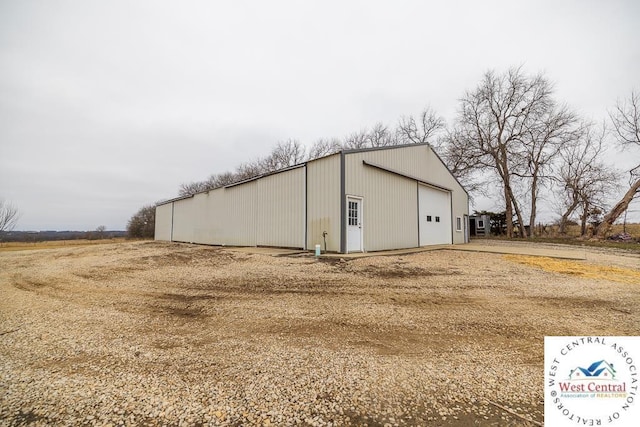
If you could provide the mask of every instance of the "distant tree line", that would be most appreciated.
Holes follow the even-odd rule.
[[[105,229],[101,232],[96,231],[12,231],[3,233],[0,237],[0,241],[5,242],[38,242],[49,241],[72,240],[92,240],[103,239],[120,238],[126,235],[124,231],[114,231]]]
[[[575,221],[580,224],[583,237],[592,229],[596,237],[604,237],[612,225],[627,209],[632,200],[640,194],[640,93],[632,91],[628,99],[618,101],[606,121],[598,123],[582,118],[568,106],[555,98],[553,84],[542,74],[527,75],[520,67],[513,67],[503,72],[487,71],[474,89],[466,91],[460,100],[457,116],[450,125],[429,106],[417,116],[402,116],[393,127],[380,123],[340,138],[319,139],[307,147],[295,139],[278,142],[267,157],[240,164],[235,170],[211,175],[206,180],[180,184],[179,195],[186,196],[217,188],[348,149],[370,148],[417,143],[429,143],[472,196],[480,194],[498,198],[504,208],[504,231],[507,236],[534,236],[540,200],[555,205],[560,231],[565,233],[567,224]],[[133,216],[127,228],[131,237],[153,237],[152,206],[146,206]],[[631,170],[621,171],[606,161],[604,154],[615,147],[625,150],[639,162]],[[626,189],[624,195],[611,207],[607,205],[611,198],[620,188]],[[628,184],[621,185],[623,173],[629,177]],[[595,228],[586,227],[588,223],[596,224]]]

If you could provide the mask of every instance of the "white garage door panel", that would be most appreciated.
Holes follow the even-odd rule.
[[[438,190],[427,186],[419,185],[418,189],[419,209],[419,238],[420,246],[443,244],[452,244],[451,206],[450,192]]]

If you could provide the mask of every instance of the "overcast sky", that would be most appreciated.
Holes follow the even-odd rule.
[[[13,202],[22,212],[17,230],[92,230],[103,224],[109,229],[124,229],[130,216],[144,205],[175,196],[181,183],[202,179],[268,153],[277,141],[295,137],[307,145],[322,137],[341,137],[380,121],[394,125],[401,115],[416,114],[427,104],[452,123],[462,94],[476,86],[485,71],[523,65],[527,73],[543,72],[556,84],[556,97],[587,117],[602,121],[615,101],[640,85],[640,2],[636,1],[247,1],[50,1],[0,0],[0,197]],[[611,150],[622,166],[630,165],[630,156]],[[487,200],[478,208],[504,209]]]

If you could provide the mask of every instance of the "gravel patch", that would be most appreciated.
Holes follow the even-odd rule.
[[[543,336],[548,335],[638,335],[640,327],[640,289],[635,285],[563,275],[508,261],[502,255],[444,250],[405,255],[342,260],[317,260],[309,256],[277,257],[195,245],[136,242],[83,247],[0,253],[0,425],[185,425],[369,425],[392,426],[419,425],[528,425],[526,419],[543,422]]]

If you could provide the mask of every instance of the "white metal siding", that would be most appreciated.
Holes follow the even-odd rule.
[[[414,178],[447,188],[452,190],[450,204],[453,209],[448,219],[450,228],[454,226],[456,217],[468,214],[468,196],[428,145],[396,148],[345,154],[345,196],[341,189],[341,153],[310,162],[306,166],[293,169],[227,188],[221,188],[163,205],[156,208],[156,239],[220,245],[254,246],[258,245],[314,248],[316,244],[324,245],[323,232],[327,233],[326,239],[328,251],[340,251],[341,237],[343,197],[350,195],[363,198],[363,250],[369,251],[419,246],[418,217],[418,186],[416,180],[364,165],[363,160]],[[453,230],[453,243],[464,243],[464,232]]]
[[[172,203],[156,206],[155,221],[155,231],[154,236],[155,240],[171,241],[172,215]]]
[[[307,249],[314,249],[316,244],[321,244],[324,251],[323,231],[326,231],[327,251],[340,252],[341,201],[340,196],[340,154],[330,156],[307,163]]]
[[[427,158],[427,169],[433,172],[434,180],[430,180],[430,182],[438,184],[453,190],[451,194],[451,200],[452,212],[451,217],[453,233],[453,244],[465,244],[464,227],[459,232],[455,228],[455,218],[458,217],[464,218],[464,215],[469,215],[469,200],[468,195],[462,187],[431,149],[429,149],[430,154]]]
[[[195,243],[205,244],[209,242],[207,206],[208,193],[201,193],[194,195],[192,203],[192,218],[193,234],[192,241]]]
[[[266,246],[305,248],[305,168],[302,167],[285,172],[272,175],[256,181],[257,210],[256,215],[256,233],[257,245]]]
[[[346,173],[345,188],[347,195],[359,196],[363,198],[363,250],[368,251],[414,247],[418,246],[417,213],[417,201],[416,182],[411,180],[373,168],[364,166],[362,162],[362,156],[367,152],[348,154],[345,159]],[[397,150],[385,150],[391,152]]]
[[[256,233],[256,224],[258,209],[256,201],[257,180],[244,184],[224,189],[224,209],[225,215],[220,219],[224,225],[223,236],[224,244],[239,246],[257,246]]]
[[[390,169],[451,190],[452,210],[453,244],[464,243],[464,231],[455,231],[455,217],[462,217],[468,213],[468,195],[431,148],[426,145],[417,145],[413,146],[347,154],[348,164],[362,164],[362,160]],[[365,216],[367,212],[365,207]]]
[[[189,199],[184,199],[173,202],[174,207],[173,226],[173,241],[186,242],[194,242],[194,229],[193,224],[194,212],[193,208],[194,204],[193,198],[187,198]]]
[[[206,207],[206,227],[202,227],[206,229],[207,241],[204,243],[217,245],[230,244],[227,234],[230,231],[227,220],[227,211],[225,193],[225,189],[220,188],[208,192]]]
[[[351,153],[346,155],[346,193],[364,197],[364,245],[366,251],[411,247],[419,246],[418,219],[418,201],[416,181],[371,167],[363,165],[363,160],[411,177],[452,190],[451,199],[448,203],[452,208],[447,220],[450,233],[453,232],[453,243],[464,243],[464,233],[452,230],[455,223],[455,217],[468,214],[468,195],[429,146],[423,145]]]
[[[216,245],[249,246],[265,245],[304,248],[305,222],[304,211],[305,207],[304,192],[304,168],[297,168],[243,184],[196,194],[191,198],[174,201],[173,240],[177,241]],[[163,226],[169,228],[163,235],[171,234],[171,222],[166,219],[166,205],[171,209],[171,203],[158,208]]]

